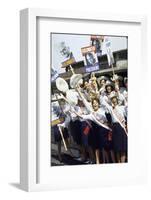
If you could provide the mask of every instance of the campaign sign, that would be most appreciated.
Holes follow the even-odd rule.
[[[93,35],[91,35],[91,45],[96,47],[96,52],[97,56],[101,56],[102,54],[102,44],[104,40],[104,36],[99,35],[101,36]]]
[[[105,40],[105,44],[107,53],[107,57],[109,66],[113,65],[114,64],[114,60],[113,53],[111,49],[111,42],[107,37]]]
[[[76,62],[74,57],[71,58],[63,62],[62,63],[62,68],[64,68],[75,63]]]
[[[81,48],[82,55],[84,56],[84,63],[86,68],[86,72],[92,72],[98,70],[99,70],[99,66],[98,59],[96,53],[96,47],[94,46],[89,46],[87,47]]]

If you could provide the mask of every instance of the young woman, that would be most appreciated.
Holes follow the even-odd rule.
[[[127,139],[128,141],[127,133],[126,122],[127,112],[127,108],[126,106],[122,106],[118,104],[118,97],[116,93],[114,92],[112,92],[110,96],[111,101],[112,105],[113,106],[111,106],[105,102],[104,103],[104,104],[108,110],[109,113],[111,117],[110,116],[112,127],[112,133],[113,147],[114,151],[116,154],[117,162],[126,162],[127,150]]]
[[[108,77],[104,76],[102,76],[97,79],[97,80],[99,87],[99,91],[102,92],[100,91],[105,90],[105,86],[106,82],[108,79]]]
[[[88,120],[84,120],[80,117],[83,113],[85,115],[87,114],[87,110],[84,105],[82,101],[78,100],[78,105],[75,106],[71,108],[70,113],[72,119],[71,124],[71,131],[73,138],[74,141],[78,146],[80,153],[80,157],[78,158],[77,159],[82,162],[85,163],[93,162],[94,161],[92,149],[89,147],[88,140],[88,136],[90,132],[91,126],[90,122],[86,121]],[[88,157],[87,155],[88,153]]]
[[[61,152],[61,148],[62,138],[60,130],[61,132],[62,130],[63,137],[65,142],[68,148],[69,144],[69,136],[68,129],[69,119],[68,117],[64,115],[64,117],[62,114],[61,118],[64,118],[64,122],[54,125],[52,125],[51,129],[53,136],[54,134],[54,140],[56,144],[57,142],[57,150],[58,158],[60,162],[62,161]]]
[[[109,130],[111,130],[108,125],[108,122],[106,117],[104,108],[99,106],[99,100],[97,99],[93,99],[92,102],[93,111],[89,114],[85,115],[80,115],[78,112],[77,114],[82,118],[86,120],[91,120],[92,127],[92,131],[89,135],[88,141],[90,146],[94,149],[95,153],[96,161],[97,164],[99,164],[104,161],[102,160],[104,159],[100,160],[101,154],[100,156],[100,152],[102,152],[108,144],[108,136]]]
[[[95,159],[93,151],[90,145],[89,144],[89,135],[91,134],[92,130],[92,126],[90,121],[86,119],[84,119],[80,117],[79,119],[81,123],[81,127],[80,125],[79,130],[81,133],[81,141],[82,145],[81,143],[82,150],[83,160],[88,163],[94,163],[95,161]],[[82,101],[79,101],[80,111],[79,115],[88,115],[88,111],[84,105]]]
[[[100,98],[99,96],[100,100],[100,104],[102,104],[102,101],[105,101],[109,104],[111,104],[110,98],[109,97],[112,91],[114,91],[115,87],[114,89],[114,83],[110,81],[107,80],[104,86],[104,89],[100,91]]]
[[[117,94],[118,98],[118,104],[121,105],[126,105],[127,104],[127,100],[124,94],[126,90],[126,87],[123,86],[123,77],[121,76],[117,76],[119,75],[115,74],[112,79],[114,82],[115,86],[115,90]]]
[[[55,103],[53,106],[52,104],[52,121],[51,131],[54,138],[55,143],[57,143],[57,152],[59,161],[61,162],[62,160],[61,152],[62,148],[61,149],[62,140],[65,144],[69,154],[72,156],[72,153],[70,147],[70,141],[69,126],[71,119],[69,113],[70,108],[69,104],[66,103],[64,99],[60,99],[62,100],[58,100],[58,103],[56,107]],[[56,119],[57,123],[52,123],[56,121],[54,119]]]

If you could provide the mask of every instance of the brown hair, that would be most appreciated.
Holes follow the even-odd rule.
[[[98,98],[93,98],[95,99],[92,99],[91,103],[93,107],[94,100],[95,101],[97,101],[100,106],[100,102]]]

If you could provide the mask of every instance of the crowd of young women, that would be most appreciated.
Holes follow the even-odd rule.
[[[52,131],[54,135],[55,140],[58,145],[58,157],[61,163],[61,144],[62,138],[60,133],[59,128],[61,128],[65,142],[73,158],[77,159],[71,150],[71,143],[75,144],[79,151],[79,159],[84,163],[98,163],[96,164],[105,163],[122,163],[128,161],[128,137],[127,114],[127,103],[128,99],[127,82],[127,78],[116,75],[110,78],[106,76],[102,76],[97,78],[92,74],[89,80],[83,82],[77,85],[75,91],[78,97],[78,101],[76,105],[70,105],[66,98],[65,94],[61,95],[64,97],[60,102],[60,106],[62,111],[59,115],[62,115],[64,118],[64,122],[59,124],[52,127]]]

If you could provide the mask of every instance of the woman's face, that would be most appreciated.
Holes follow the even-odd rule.
[[[84,87],[86,88],[88,86],[88,82],[86,81],[85,80]]]
[[[114,106],[118,105],[118,101],[116,97],[114,97],[113,96],[112,101],[113,106]]]
[[[86,56],[86,58],[90,65],[91,63],[93,65],[95,62],[95,60],[92,54],[93,53],[88,53]]]
[[[96,111],[99,109],[99,104],[97,100],[94,100],[92,105],[95,112]]]
[[[116,83],[119,87],[120,84],[119,80],[116,80]]]
[[[107,86],[106,91],[107,89],[107,93],[111,93],[112,92],[112,88],[109,84],[109,86]]]
[[[101,85],[105,85],[106,82],[103,78],[100,82]]]
[[[83,101],[78,100],[78,103],[79,107],[84,107]]]
[[[87,82],[87,84],[85,86],[86,90],[90,90],[91,89],[91,85]]]

